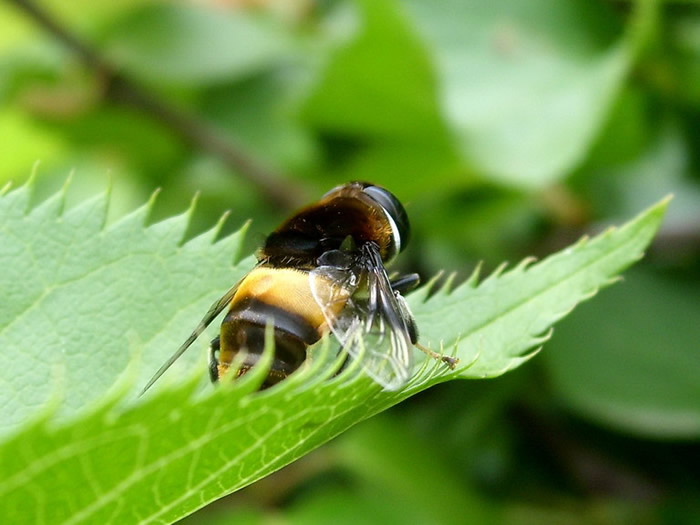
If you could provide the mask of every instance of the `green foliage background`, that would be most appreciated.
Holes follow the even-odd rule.
[[[663,227],[646,260],[626,275],[625,281],[585,304],[560,325],[540,357],[494,382],[453,381],[434,388],[361,425],[284,470],[191,517],[201,523],[319,522],[421,523],[482,522],[486,517],[508,523],[694,523],[700,515],[697,442],[700,435],[699,274],[700,11],[691,2],[575,0],[444,0],[160,2],[144,0],[111,3],[42,1],[60,24],[157,97],[207,123],[299,193],[303,202],[348,179],[366,179],[389,187],[407,206],[414,228],[413,242],[396,267],[430,276],[443,269],[463,280],[481,260],[486,274],[503,261],[547,255],[609,222],[621,222],[671,191],[675,196]],[[242,255],[250,252],[266,232],[288,213],[219,158],[186,140],[168,124],[111,97],[104,79],[9,2],[0,5],[0,184],[25,181],[38,159],[35,204],[54,193],[74,173],[66,209],[113,184],[108,224],[145,201],[157,185],[163,189],[148,218],[151,223],[186,209],[194,192],[201,192],[185,237],[208,230],[226,209],[232,211],[221,235],[254,218]],[[136,297],[135,322],[141,309],[157,308],[147,297]],[[148,327],[134,327],[138,337],[148,337]],[[47,392],[44,384],[28,392]],[[177,275],[177,267],[159,275]]]

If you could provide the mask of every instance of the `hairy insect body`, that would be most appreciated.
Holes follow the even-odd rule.
[[[323,312],[314,299],[309,283],[309,270],[261,265],[245,277],[231,301],[229,310],[222,323],[220,336],[212,342],[212,354],[210,360],[210,371],[213,381],[227,373],[237,353],[244,351],[245,356],[237,374],[242,375],[255,365],[262,354],[265,344],[265,330],[268,320],[272,320],[274,327],[275,354],[268,376],[263,386],[269,386],[279,381],[298,368],[306,358],[306,349],[330,330]],[[342,300],[338,300],[331,311],[337,315],[345,305]],[[350,296],[348,291],[346,299]]]

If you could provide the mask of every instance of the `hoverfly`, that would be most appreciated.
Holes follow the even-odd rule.
[[[331,331],[350,356],[361,359],[361,366],[368,375],[387,390],[399,390],[409,379],[413,369],[413,345],[454,368],[458,360],[431,351],[417,344],[418,334],[416,324],[402,293],[418,285],[418,274],[409,274],[391,282],[384,267],[408,244],[410,231],[408,218],[403,206],[394,195],[382,187],[362,182],[351,182],[332,189],[317,202],[301,209],[268,236],[257,254],[258,264],[212,306],[190,336],[162,366],[144,388],[144,393],[185,351],[222,310],[228,307],[218,336],[210,342],[209,369],[212,381],[216,382],[228,372],[238,352],[245,351],[245,359],[235,373],[240,376],[252,368],[260,358],[264,349],[266,324],[271,318],[274,323],[275,358],[261,388],[268,387],[284,379],[305,361],[307,348]]]

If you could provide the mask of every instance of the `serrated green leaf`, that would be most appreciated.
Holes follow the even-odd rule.
[[[638,259],[654,234],[665,211],[666,200],[648,211],[645,216],[656,220],[636,220],[617,230],[612,228],[592,240],[584,238],[576,244],[534,265],[531,259],[524,260],[512,270],[502,275],[497,271],[475,288],[471,279],[452,292],[448,292],[446,287],[422,305],[420,293],[408,298],[423,336],[430,342],[440,341],[446,350],[457,345],[457,354],[467,363],[475,363],[460,371],[461,376],[473,378],[492,377],[516,367],[531,356],[528,351],[539,346],[549,338],[551,326],[567,314],[580,302],[593,296],[599,288],[611,284],[620,272]]]
[[[61,523],[171,523],[216,499],[278,469],[360,421],[429,386],[457,376],[482,377],[497,375],[525,361],[551,324],[641,256],[661,221],[666,204],[665,200],[621,228],[581,243],[528,268],[523,263],[504,275],[494,274],[478,286],[475,278],[449,294],[444,288],[426,301],[427,288],[410,299],[426,343],[436,348],[441,340],[462,359],[460,369],[451,373],[434,361],[425,361],[409,385],[401,392],[386,392],[359,371],[356,361],[335,377],[331,364],[339,365],[326,344],[314,346],[309,364],[275,388],[252,394],[265,371],[256,369],[242,380],[203,395],[195,393],[202,366],[183,376],[182,367],[168,372],[152,395],[135,401],[136,385],[126,394],[128,381],[119,381],[132,354],[143,356],[145,378],[195,324],[212,299],[221,294],[253,261],[231,266],[231,256],[240,246],[240,233],[212,245],[212,231],[182,245],[187,216],[144,227],[148,206],[105,229],[103,195],[61,215],[61,195],[32,209],[28,187],[0,197],[0,263],[9,270],[0,276],[0,292],[5,299],[0,314],[2,422],[10,415],[13,432],[0,447],[0,514],[6,522]],[[65,402],[51,410],[51,362],[65,363]]]
[[[58,194],[32,210],[30,186],[5,195],[0,202],[0,259],[3,269],[0,273],[0,289],[3,299],[0,318],[0,366],[3,370],[0,397],[0,433],[6,433],[33,416],[59,388],[63,392],[59,415],[67,415],[103,396],[125,370],[129,361],[138,353],[143,364],[142,369],[154,369],[161,358],[154,349],[176,346],[190,328],[188,320],[195,317],[215,299],[214,287],[225,288],[241,277],[250,265],[250,260],[231,268],[232,258],[237,257],[242,235],[235,235],[213,245],[216,229],[183,245],[182,238],[187,226],[187,216],[180,216],[145,228],[152,202],[108,227],[104,225],[109,196],[104,193],[62,214],[64,194]],[[198,272],[207,261],[208,272]]]

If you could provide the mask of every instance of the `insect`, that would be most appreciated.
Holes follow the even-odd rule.
[[[273,319],[275,351],[273,361],[262,388],[268,387],[282,380],[299,367],[306,358],[306,349],[331,331],[351,357],[360,359],[363,370],[386,390],[397,390],[409,380],[413,366],[413,345],[454,369],[458,360],[431,351],[419,345],[416,324],[402,293],[416,286],[419,280],[417,273],[390,280],[384,267],[405,248],[410,236],[409,221],[404,208],[395,196],[382,187],[362,182],[351,182],[331,189],[317,202],[298,211],[268,236],[257,254],[258,264],[245,276],[214,303],[189,337],[163,365],[143,389],[143,394],[179,358],[221,311],[228,307],[218,336],[210,342],[209,369],[212,381],[216,382],[227,373],[237,353],[244,351],[244,359],[236,374],[242,375],[252,368],[261,357],[264,348],[266,323]]]

